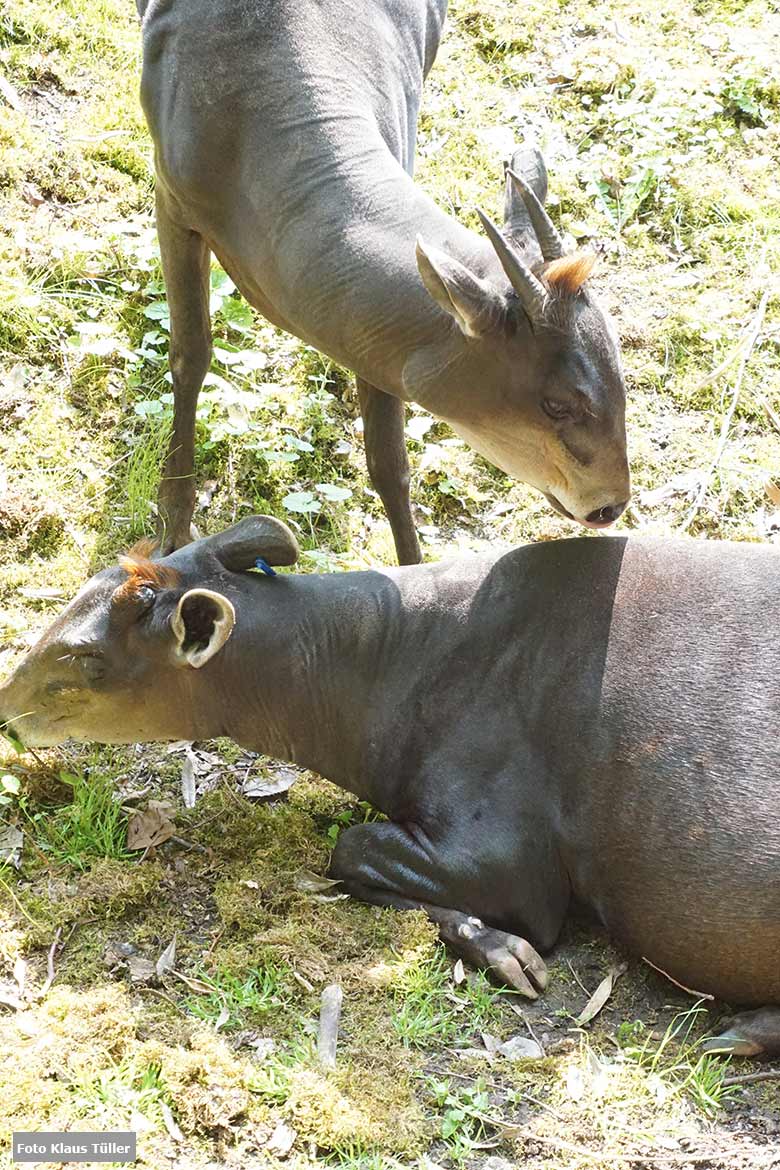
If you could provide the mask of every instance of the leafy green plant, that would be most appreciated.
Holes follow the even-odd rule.
[[[660,180],[659,170],[646,163],[635,169],[629,177],[619,185],[602,180],[598,180],[595,185],[602,206],[616,229],[620,231],[637,216],[643,207],[656,191]]]
[[[23,743],[3,724],[0,728],[0,738],[6,741],[13,749],[18,754],[23,754],[25,750]],[[20,717],[16,716],[17,720]]]
[[[737,76],[728,78],[722,89],[720,96],[723,103],[724,113],[738,122],[751,126],[766,126],[770,113],[763,101],[763,93],[760,81],[753,76],[741,77]]]
[[[367,823],[385,819],[384,815],[366,801],[358,801],[356,807],[342,809],[334,815],[333,820],[327,831],[327,838],[331,846],[335,846],[342,831],[354,824]]]
[[[326,1164],[337,1167],[341,1170],[399,1170],[400,1164],[394,1159],[388,1159],[381,1152],[372,1150],[359,1141],[352,1142],[337,1145],[329,1152],[325,1159]]]
[[[314,1045],[309,1036],[300,1033],[291,1045],[275,1049],[256,1066],[247,1082],[247,1089],[269,1104],[281,1105],[285,1103],[289,1096],[296,1069],[311,1063],[314,1057]]]
[[[457,1163],[461,1163],[473,1153],[476,1147],[486,1136],[488,1123],[485,1115],[490,1103],[489,1096],[484,1082],[480,1079],[472,1085],[459,1085],[454,1087],[448,1078],[440,1080],[430,1078],[426,1085],[440,1114],[440,1135],[447,1147],[450,1157]]]
[[[8,773],[0,775],[0,806],[12,804],[19,795],[21,788],[21,781],[17,776]]]

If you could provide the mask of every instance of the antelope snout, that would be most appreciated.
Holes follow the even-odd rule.
[[[585,526],[593,528],[602,528],[607,527],[613,523],[621,516],[628,504],[628,500],[615,504],[604,505],[600,508],[593,511],[586,516],[583,522]]]

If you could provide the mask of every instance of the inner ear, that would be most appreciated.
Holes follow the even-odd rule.
[[[475,338],[496,330],[506,322],[506,300],[492,285],[473,274],[459,261],[439,249],[426,244],[418,235],[416,246],[416,255],[419,274],[427,291],[437,304],[454,319],[465,336]]]
[[[232,633],[236,618],[234,607],[225,595],[206,589],[193,589],[183,594],[171,619],[171,626],[176,644],[176,655],[179,661],[198,669],[211,659],[224,645]]]

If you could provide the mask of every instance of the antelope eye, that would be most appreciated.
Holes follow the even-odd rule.
[[[568,405],[557,400],[547,398],[542,401],[542,408],[547,415],[553,419],[559,420],[570,417],[572,412]]]
[[[95,682],[100,681],[105,675],[105,667],[103,659],[99,654],[84,653],[76,655],[76,660],[82,672],[89,682]]]

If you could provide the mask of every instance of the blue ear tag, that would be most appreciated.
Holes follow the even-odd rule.
[[[275,570],[262,558],[257,558],[255,562],[255,567],[260,570],[265,574],[272,577],[277,575]]]

